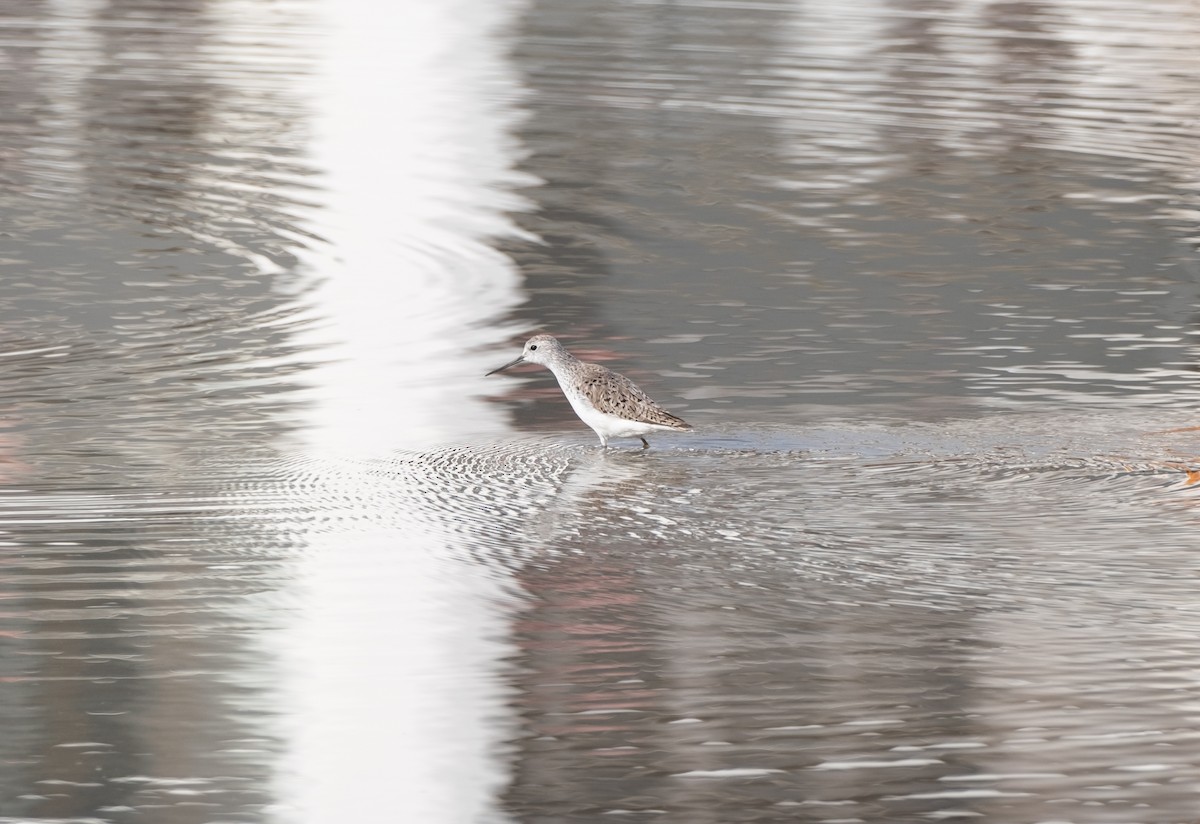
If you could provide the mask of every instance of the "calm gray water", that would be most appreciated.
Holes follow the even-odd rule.
[[[1200,12],[1191,0],[868,0],[853,3],[741,0],[23,0],[0,11],[0,821],[73,824],[710,822],[1187,824],[1200,820],[1200,494],[1184,470],[1200,466],[1200,232]],[[483,378],[536,330],[556,333],[581,356],[622,370],[698,431],[602,451],[543,370]]]

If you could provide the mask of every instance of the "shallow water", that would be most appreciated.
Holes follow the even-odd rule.
[[[978,3],[922,0],[835,5],[792,2],[486,2],[426,3],[59,0],[0,11],[3,117],[0,360],[0,821],[311,822],[812,821],[1191,822],[1200,811],[1200,694],[1196,468],[1197,138],[1200,21],[1184,0]],[[601,451],[543,371],[484,378],[534,330],[555,331],[578,355],[622,370],[698,431]]]

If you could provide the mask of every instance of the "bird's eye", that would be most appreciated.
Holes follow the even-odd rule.
[[[529,347],[531,351],[532,351],[537,349],[537,345],[532,345]]]

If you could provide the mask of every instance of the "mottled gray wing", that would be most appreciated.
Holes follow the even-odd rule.
[[[691,429],[690,425],[680,418],[668,412],[660,406],[628,378],[605,367],[594,364],[586,364],[580,388],[585,397],[600,411],[620,417],[640,422],[659,425],[677,429]]]

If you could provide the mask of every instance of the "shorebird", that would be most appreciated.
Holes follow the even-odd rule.
[[[607,447],[609,438],[638,437],[646,449],[650,445],[643,435],[657,431],[691,431],[692,427],[680,418],[663,409],[628,378],[603,366],[578,360],[553,336],[542,334],[531,338],[526,342],[522,354],[512,361],[487,373],[487,377],[522,363],[534,363],[544,366],[553,372],[565,396],[580,419],[596,432],[603,447]]]

